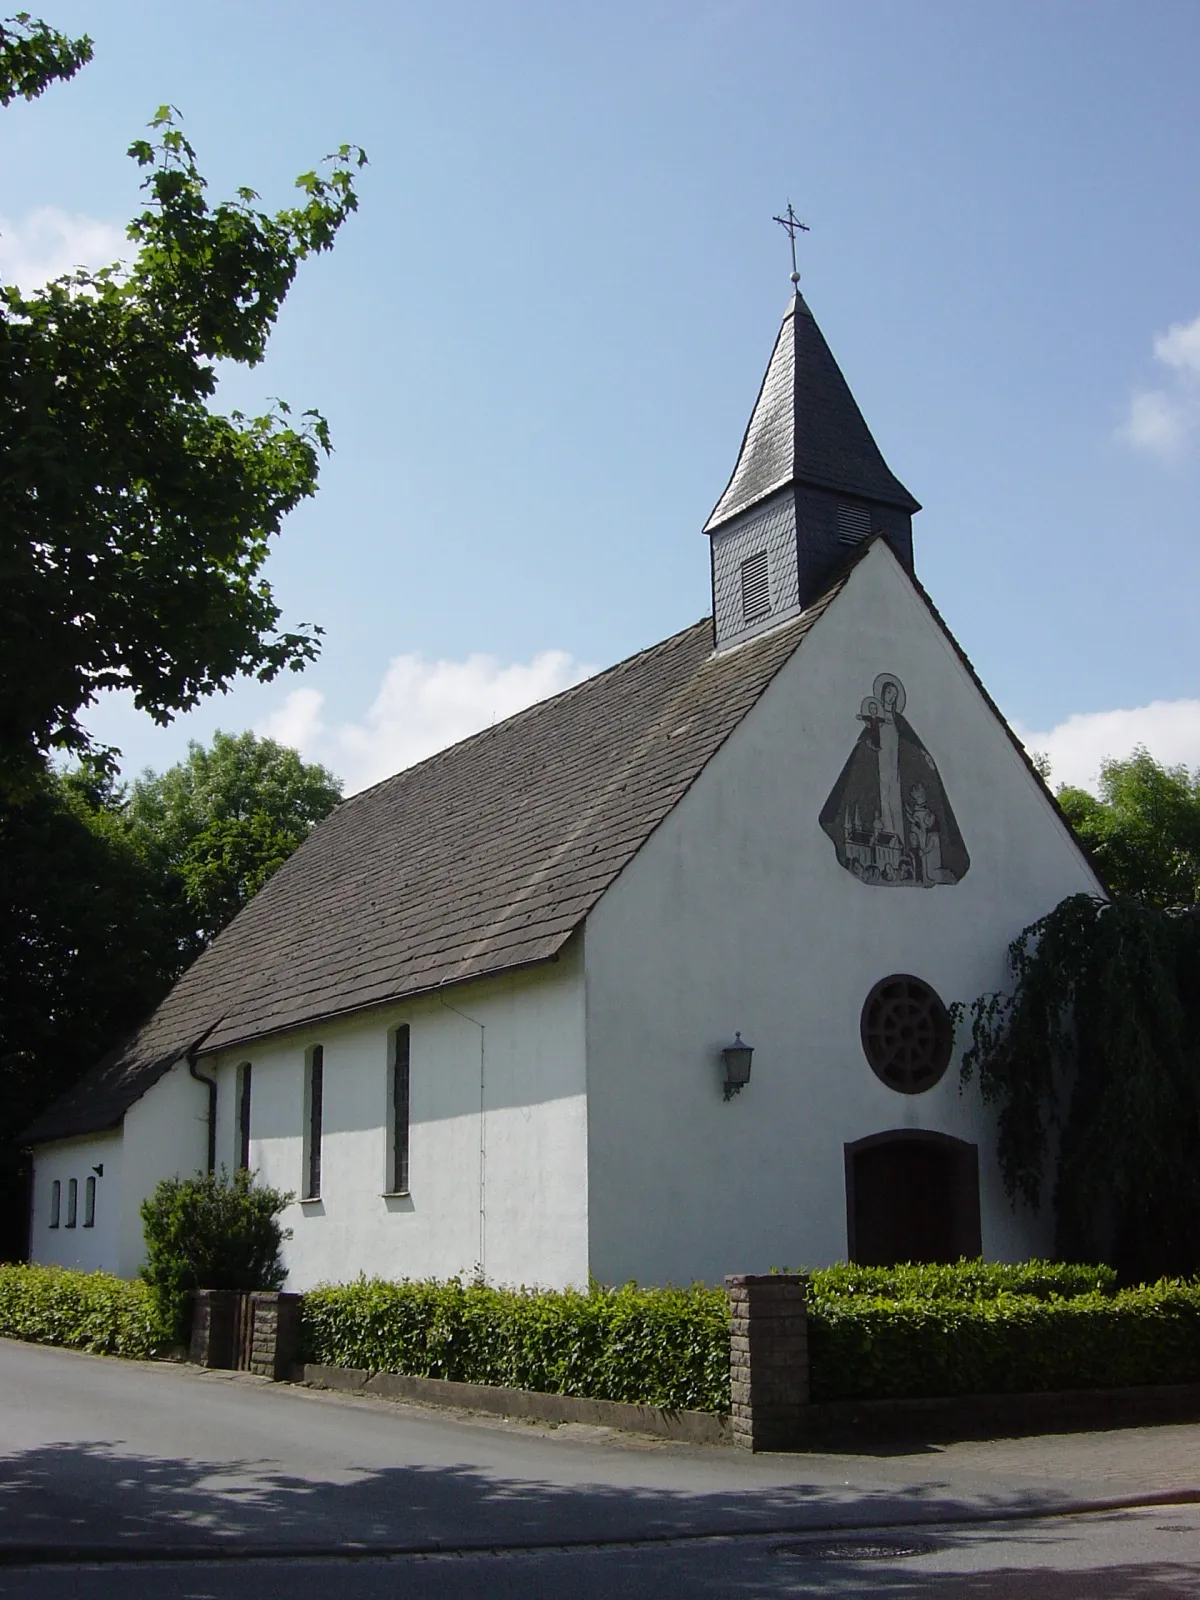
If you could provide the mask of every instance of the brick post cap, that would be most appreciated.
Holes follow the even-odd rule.
[[[727,1289],[732,1288],[780,1285],[807,1285],[809,1275],[801,1272],[791,1273],[742,1274],[725,1275],[724,1284]]]

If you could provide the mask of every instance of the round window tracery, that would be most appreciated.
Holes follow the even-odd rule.
[[[948,1011],[938,995],[930,986],[914,976],[901,974],[884,978],[871,989],[861,1015],[861,1039],[869,1065],[882,1082],[899,1093],[916,1094],[928,1090],[941,1079],[949,1063],[953,1046],[953,1026]]]

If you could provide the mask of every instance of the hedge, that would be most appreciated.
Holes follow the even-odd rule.
[[[93,1353],[138,1358],[151,1357],[161,1349],[165,1340],[146,1284],[124,1280],[101,1272],[86,1273],[58,1266],[0,1265],[0,1336],[78,1349]]]
[[[843,1263],[808,1273],[811,1301],[857,1297],[900,1299],[990,1300],[1004,1293],[1030,1295],[1040,1299],[1077,1296],[1097,1292],[1112,1295],[1116,1286],[1116,1272],[1108,1266],[1055,1263],[1037,1260],[1019,1263],[986,1262],[981,1259],[964,1259],[949,1265],[905,1265],[877,1267]]]
[[[678,1409],[727,1412],[730,1406],[729,1315],[725,1292],[700,1285],[688,1289],[621,1287],[559,1292],[500,1289],[459,1280],[391,1282],[364,1278],[348,1285],[319,1288],[303,1297],[304,1359],[319,1364],[505,1386]]]
[[[855,1295],[814,1299],[809,1315],[809,1356],[812,1401],[1100,1388],[1200,1381],[1200,1284],[1165,1281],[1112,1294],[1097,1292],[1047,1299],[1007,1293],[974,1300],[888,1299]]]
[[[1035,1391],[1200,1382],[1200,1282],[1165,1282],[1116,1292],[1108,1269],[1032,1263],[1007,1268],[971,1262],[952,1267],[830,1268],[811,1273],[809,1357],[813,1401]],[[303,1297],[304,1359],[324,1365],[428,1376],[682,1409],[728,1412],[730,1402],[728,1305],[723,1291],[699,1285],[686,1289],[601,1288],[560,1292],[501,1289],[457,1280],[392,1282],[362,1279],[348,1285],[320,1288]],[[0,1336],[131,1357],[152,1357],[165,1343],[147,1284],[53,1267],[0,1265]]]

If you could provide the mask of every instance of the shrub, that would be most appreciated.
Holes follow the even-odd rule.
[[[85,1273],[55,1266],[0,1265],[0,1336],[79,1349],[94,1353],[140,1358],[153,1356],[165,1342],[154,1299],[145,1283],[117,1278],[102,1272]]]
[[[729,1312],[724,1291],[699,1285],[689,1289],[592,1286],[587,1292],[500,1289],[459,1280],[390,1282],[363,1278],[352,1284],[317,1289],[303,1298],[304,1359],[320,1364],[498,1385],[678,1409],[729,1411]]]
[[[863,1296],[892,1299],[919,1299],[978,1300],[993,1299],[1004,1293],[1030,1295],[1040,1299],[1077,1296],[1090,1293],[1112,1294],[1116,1285],[1116,1273],[1109,1266],[1057,1263],[1035,1260],[1019,1263],[987,1262],[978,1257],[947,1265],[906,1264],[881,1268],[844,1263],[809,1273],[812,1301]]]
[[[1192,1382],[1200,1380],[1200,1284],[1166,1281],[1113,1294],[1094,1292],[1046,1298],[1004,1292],[972,1301],[930,1298],[887,1299],[853,1294],[814,1299],[809,1316],[809,1356],[813,1401],[1035,1391]]]
[[[279,1249],[291,1232],[280,1227],[278,1216],[291,1201],[293,1195],[255,1184],[251,1173],[241,1168],[230,1177],[223,1168],[220,1173],[162,1180],[141,1207],[147,1258],[140,1275],[151,1288],[162,1324],[178,1342],[188,1335],[191,1291],[195,1289],[279,1290],[287,1277]]]

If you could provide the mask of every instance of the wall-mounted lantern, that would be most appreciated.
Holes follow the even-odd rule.
[[[733,1044],[726,1046],[722,1051],[725,1075],[724,1098],[727,1102],[748,1083],[750,1076],[753,1047],[743,1041],[740,1032],[736,1032]]]

